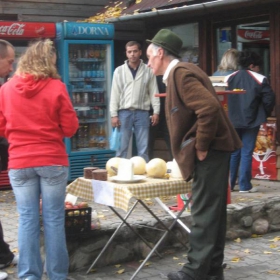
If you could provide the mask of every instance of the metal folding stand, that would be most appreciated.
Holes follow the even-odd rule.
[[[92,264],[86,273],[88,274],[109,246],[113,240],[116,235],[124,224],[128,226],[132,231],[136,235],[148,246],[152,249],[145,259],[137,269],[130,279],[130,280],[134,279],[149,259],[155,252],[161,259],[162,257],[157,251],[158,246],[162,243],[167,234],[170,233],[185,247],[188,247],[171,231],[175,225],[177,223],[183,227],[189,234],[191,230],[179,219],[183,212],[184,212],[190,201],[190,198],[181,210],[176,214],[169,210],[169,208],[159,199],[161,198],[156,197],[155,200],[170,216],[174,219],[171,225],[168,227],[163,223],[141,199],[137,199],[129,211],[124,218],[117,212],[115,208],[108,206],[121,220],[122,222],[115,231],[102,250]],[[164,233],[153,248],[127,221],[128,218],[135,208],[138,203],[142,205],[157,221],[164,229],[159,229],[151,228],[154,230],[160,230],[164,232]]]

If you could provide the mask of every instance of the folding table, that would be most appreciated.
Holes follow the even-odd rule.
[[[127,225],[145,244],[151,248],[150,252],[138,268],[130,279],[130,280],[134,279],[139,272],[152,255],[154,253],[161,257],[161,256],[157,251],[158,246],[160,245],[168,233],[173,234],[171,230],[177,222],[185,230],[190,234],[190,229],[179,219],[188,204],[186,203],[184,207],[177,213],[172,212],[161,200],[159,197],[164,196],[171,196],[191,192],[192,184],[181,179],[162,179],[146,178],[142,181],[134,183],[128,183],[122,184],[111,181],[102,181],[85,179],[80,177],[67,186],[67,192],[75,196],[85,199],[90,200],[106,205],[119,217],[122,222],[115,231],[105,246],[89,268],[87,274],[91,271],[92,267],[94,266],[111,243],[123,225]],[[126,221],[138,204],[139,204],[154,217],[163,228],[163,234],[152,249],[149,243]],[[142,199],[153,198],[174,220],[168,228],[152,210],[148,207]],[[117,208],[123,209],[128,213],[123,218],[116,209]],[[136,198],[131,208],[129,208],[129,203],[131,198]],[[179,240],[184,247],[186,245]],[[178,238],[174,234],[174,238]]]

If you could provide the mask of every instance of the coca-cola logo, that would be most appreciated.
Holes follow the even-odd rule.
[[[271,178],[271,175],[267,174],[262,175],[258,174],[256,174],[254,178],[259,179],[263,179],[267,180]]]
[[[22,36],[25,30],[24,31],[25,24],[19,23],[13,23],[10,25],[0,25],[0,35],[20,36]]]
[[[252,31],[249,30],[245,32],[244,37],[247,39],[262,39],[263,37],[263,32],[261,31],[256,31],[258,30]]]
[[[35,28],[35,32],[39,35],[43,35],[45,33],[45,29],[42,25],[42,27],[37,27]]]

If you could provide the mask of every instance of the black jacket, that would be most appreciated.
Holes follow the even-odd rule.
[[[272,111],[275,104],[275,95],[270,86],[266,77],[255,72],[247,70],[240,70],[231,74],[225,78],[225,82],[228,82],[228,90],[239,89],[247,90],[245,94],[228,94],[228,115],[232,123],[235,128],[253,128],[258,126],[266,122],[267,117],[269,117]]]

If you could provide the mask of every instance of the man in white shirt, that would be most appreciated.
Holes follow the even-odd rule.
[[[120,128],[121,135],[121,142],[120,149],[117,151],[116,156],[126,158],[130,139],[133,131],[134,130],[138,155],[144,158],[147,162],[149,161],[148,152],[149,129],[150,125],[155,125],[159,122],[160,100],[155,95],[158,91],[156,79],[151,69],[146,66],[140,58],[142,54],[141,45],[135,41],[131,41],[126,44],[126,53],[127,59],[124,64],[115,69],[113,77],[110,101],[111,126]],[[150,120],[149,111],[152,104],[153,114]]]

